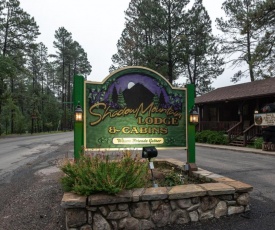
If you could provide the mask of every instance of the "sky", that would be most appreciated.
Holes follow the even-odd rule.
[[[72,38],[80,44],[88,55],[88,59],[92,67],[92,71],[88,79],[92,81],[101,81],[109,75],[109,68],[112,63],[111,58],[117,51],[116,45],[125,26],[125,16],[124,12],[127,10],[130,0],[44,0],[20,0],[22,8],[33,17],[38,25],[41,34],[36,41],[44,43],[48,49],[49,54],[56,53],[53,44],[55,31],[60,27],[64,27],[67,31],[72,33]],[[212,22],[213,32],[217,33],[215,26],[215,18],[220,17],[224,15],[221,7],[224,0],[203,0],[203,3],[211,18]],[[232,70],[229,66],[225,66],[226,71],[214,81],[213,86],[215,88],[232,85],[229,79],[236,70]],[[180,83],[185,83],[185,79],[179,79]]]

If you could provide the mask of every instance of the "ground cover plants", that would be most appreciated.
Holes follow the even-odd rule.
[[[228,138],[224,133],[220,131],[204,130],[205,131],[197,132],[196,133],[195,138],[196,142],[200,143],[217,144],[225,145],[228,144]]]
[[[257,149],[262,149],[262,145],[264,142],[262,137],[258,137],[260,138],[255,139],[253,147]]]
[[[176,168],[162,161],[160,162],[154,162],[155,166],[153,173],[156,185],[157,183],[159,187],[170,187],[178,185],[194,184],[205,183],[206,181],[202,178],[198,178],[190,176],[188,172],[183,170],[183,168]]]
[[[139,154],[135,154],[130,151],[124,151],[117,153],[89,153],[81,154],[80,158],[76,161],[71,160],[67,158],[62,163],[60,168],[64,173],[64,175],[61,179],[62,188],[67,192],[73,192],[80,195],[89,195],[99,193],[116,194],[125,189],[129,189],[147,187],[151,187],[156,184],[160,187],[169,187],[179,185],[194,183],[201,183],[204,181],[190,177],[189,177],[187,172],[182,169],[173,167],[162,162],[154,162],[156,167],[153,170],[153,178],[151,171],[148,166],[149,164],[148,160],[141,158]]]
[[[115,194],[124,189],[128,189],[144,187],[146,183],[146,178],[148,167],[144,160],[137,155],[134,157],[127,151],[120,154],[111,155],[102,153],[90,154],[82,154],[78,160],[74,162],[68,160],[61,166],[61,170],[66,174],[61,180],[62,185],[65,191],[71,191],[81,195],[90,195],[94,193],[103,192],[110,194]]]

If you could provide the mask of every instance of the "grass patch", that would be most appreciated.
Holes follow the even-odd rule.
[[[260,138],[255,139],[253,146],[254,148],[258,149],[262,149],[262,145],[264,142],[262,137],[258,137]]]
[[[148,161],[140,157],[139,154],[133,154],[129,151],[112,154],[96,153],[82,154],[79,160],[75,162],[66,158],[61,164],[61,170],[64,172],[65,176],[61,178],[61,183],[64,190],[68,192],[73,192],[80,195],[89,195],[99,193],[116,194],[125,189],[129,189],[147,187],[152,187],[152,175],[148,165]],[[154,162],[155,168],[153,169],[154,181],[160,187],[170,187],[178,185],[204,183],[203,179],[188,176],[187,172],[177,167],[176,168],[164,162],[158,162]]]
[[[137,155],[133,157],[129,150],[121,154],[113,155],[112,156],[104,154],[88,154],[82,155],[78,161],[74,162],[67,161],[62,164],[61,169],[66,175],[60,180],[65,191],[71,191],[81,195],[89,195],[101,192],[111,194],[116,194],[124,189],[128,189],[144,187],[146,183],[146,176],[148,172],[148,166],[146,162]]]

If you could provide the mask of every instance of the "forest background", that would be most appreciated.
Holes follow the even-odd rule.
[[[180,87],[185,86],[176,79],[184,78],[186,83],[193,83],[196,87],[196,95],[200,95],[213,90],[212,84],[214,80],[223,73],[225,64],[243,68],[230,76],[232,81],[236,82],[245,77],[252,81],[270,77],[274,77],[274,52],[275,0],[225,0],[222,6],[226,17],[216,19],[216,25],[221,34],[214,36],[212,32],[212,23],[202,0],[195,0],[191,7],[188,0],[131,0],[125,12],[125,25],[117,44],[117,51],[111,58],[113,63],[110,67],[110,71],[126,66],[138,65],[148,67],[162,74],[170,83]],[[34,18],[20,6],[20,0],[0,0],[0,134],[7,134],[31,132],[39,132],[55,130],[69,130],[73,128],[72,84],[74,75],[80,74],[87,78],[92,70],[92,66],[87,57],[87,53],[79,43],[73,39],[73,35],[64,27],[56,28],[53,43],[54,53],[48,53],[48,48],[41,42],[37,42],[37,38],[40,33],[39,28]]]

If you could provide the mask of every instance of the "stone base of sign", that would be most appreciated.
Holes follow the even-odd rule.
[[[246,212],[250,209],[249,200],[249,193],[254,188],[247,184],[198,168],[199,170],[191,172],[195,177],[202,178],[209,183],[197,184],[191,184],[169,187],[160,187],[142,188],[130,190],[126,190],[116,195],[96,194],[88,196],[80,196],[73,193],[65,193],[62,200],[61,205],[65,210],[66,216],[66,229],[71,230],[123,229],[155,229],[166,226],[173,225],[181,225],[202,220]],[[165,159],[166,162],[174,167],[183,167],[182,162],[172,159]]]
[[[266,142],[262,144],[262,150],[265,151],[275,151],[275,143],[270,142]]]

